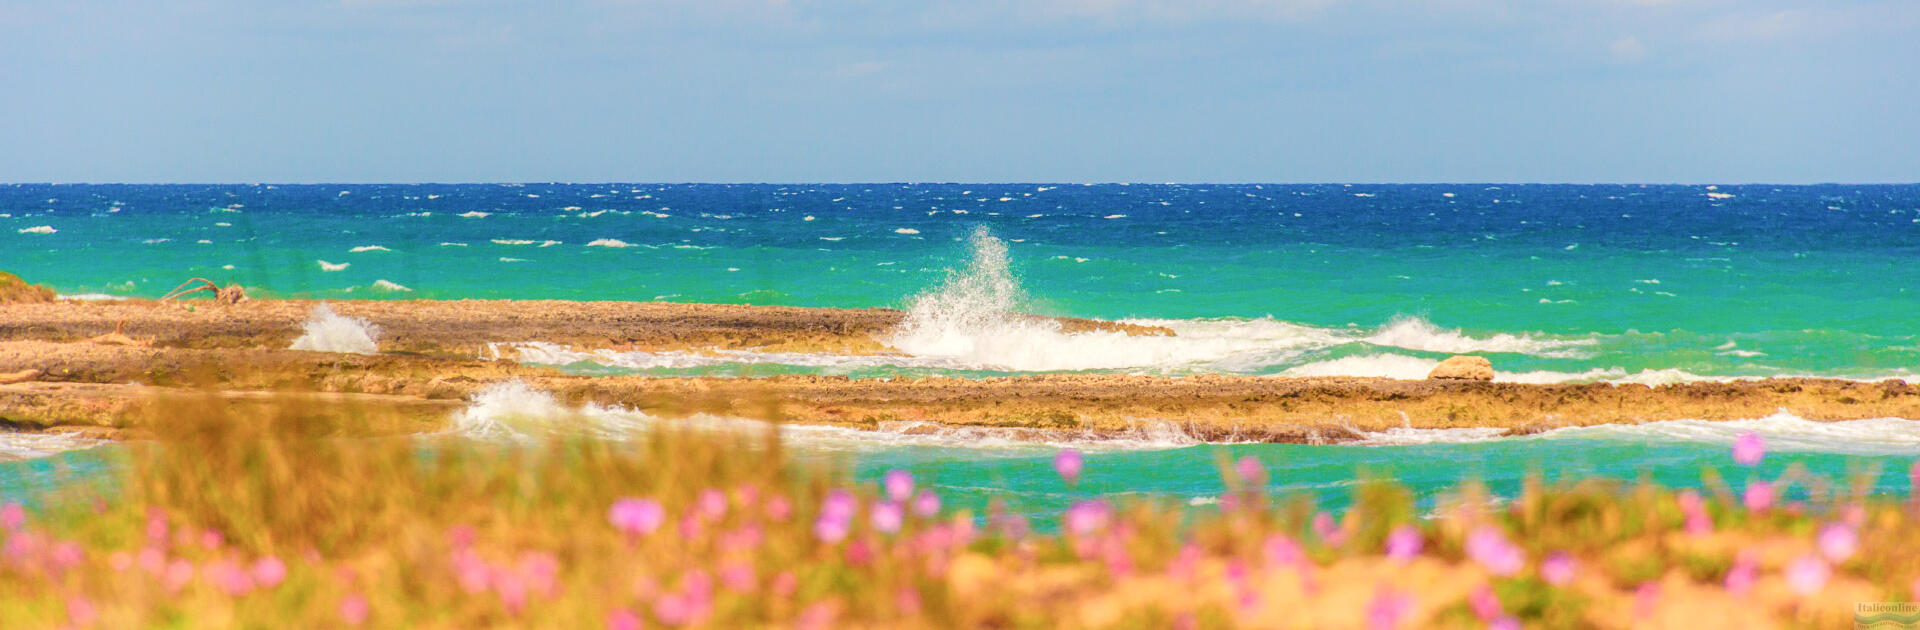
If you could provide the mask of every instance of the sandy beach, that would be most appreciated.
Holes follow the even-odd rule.
[[[411,433],[440,430],[464,400],[495,383],[517,378],[575,404],[621,405],[668,418],[700,413],[888,431],[929,431],[943,426],[1003,429],[1043,436],[1062,431],[1093,438],[1172,428],[1205,441],[1340,442],[1390,428],[1493,427],[1520,434],[1567,426],[1686,419],[1726,420],[1762,417],[1783,409],[1808,419],[1832,421],[1879,417],[1920,417],[1920,390],[1899,381],[1872,383],[1824,379],[1777,379],[1657,386],[1605,383],[1549,385],[1370,378],[1290,378],[1266,376],[1066,374],[974,379],[936,377],[875,379],[796,375],[749,378],[585,377],[547,367],[483,358],[488,343],[542,341],[588,350],[692,351],[745,349],[870,354],[891,352],[880,339],[902,318],[900,311],[658,303],[531,301],[335,301],[330,306],[343,315],[368,318],[381,328],[381,354],[363,355],[287,350],[315,302],[260,299],[233,306],[200,301],[166,303],[131,300],[0,305],[0,374],[34,374],[0,388],[0,419],[17,430],[74,431],[107,437],[139,433],[124,420],[130,407],[156,398],[210,389],[235,398],[296,395],[409,409],[375,432]],[[1088,320],[1060,320],[1067,330],[1116,330],[1139,335],[1172,334],[1165,330]],[[117,327],[137,345],[119,345],[88,341]]]

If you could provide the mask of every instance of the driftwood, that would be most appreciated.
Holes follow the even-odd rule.
[[[13,372],[0,373],[0,384],[10,384],[31,381],[35,379],[42,373],[41,370],[31,368]]]
[[[238,304],[249,300],[243,288],[237,284],[229,284],[226,288],[221,288],[211,280],[196,277],[184,282],[159,300],[164,301],[201,291],[212,291],[215,295],[215,301],[227,304]]]

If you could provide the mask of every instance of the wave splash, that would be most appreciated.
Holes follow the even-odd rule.
[[[454,414],[450,432],[469,439],[528,442],[547,437],[581,435],[600,439],[621,440],[659,428],[664,423],[671,423],[675,428],[740,434],[761,433],[777,426],[761,421],[701,414],[668,421],[631,408],[590,404],[574,407],[562,403],[551,394],[516,379],[491,385],[471,397],[468,407]],[[1148,450],[1185,447],[1201,443],[1172,422],[1142,421],[1129,431],[1106,434],[1048,430],[947,427],[924,422],[902,421],[882,423],[877,430],[808,425],[778,425],[780,438],[794,445],[825,451],[847,450],[868,451],[900,447],[958,448],[986,452],[1027,453],[1069,446],[1099,450]]]
[[[909,299],[906,318],[885,343],[909,355],[922,358],[938,358],[977,369],[1036,371],[1123,369],[1194,369],[1248,373],[1265,367],[1301,362],[1310,352],[1353,343],[1437,353],[1524,353],[1547,357],[1578,356],[1583,346],[1595,344],[1593,338],[1551,339],[1502,333],[1483,339],[1442,328],[1417,317],[1398,318],[1374,331],[1306,326],[1272,319],[1124,320],[1120,323],[1167,328],[1174,336],[1136,336],[1117,331],[1064,332],[1058,321],[1024,314],[1029,301],[1010,267],[1008,245],[982,227],[975,230],[969,240],[971,256],[966,267],[952,272],[940,286]],[[1411,374],[1409,369],[1397,369],[1393,375]]]
[[[328,304],[322,303],[314,308],[309,317],[303,324],[304,333],[293,342],[290,349],[295,350],[362,354],[378,354],[377,340],[381,331],[378,326],[363,318],[342,316],[333,311]]]
[[[1309,328],[1268,322],[1202,323],[1174,322],[1176,336],[1138,336],[1119,331],[1066,332],[1058,321],[1022,313],[1029,301],[1010,268],[1006,243],[979,227],[969,239],[972,254],[968,266],[952,273],[942,285],[909,299],[906,317],[885,343],[913,357],[939,359],[969,368],[1014,371],[1043,371],[1160,368],[1223,360],[1250,351],[1271,351],[1306,346],[1322,336]],[[1161,321],[1122,322],[1161,326]]]

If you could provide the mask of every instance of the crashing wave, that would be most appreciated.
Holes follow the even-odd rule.
[[[322,303],[314,308],[309,317],[303,324],[304,333],[295,340],[290,349],[295,350],[363,354],[376,354],[378,350],[377,339],[380,333],[379,327],[363,318],[342,316],[334,312],[329,305]]]

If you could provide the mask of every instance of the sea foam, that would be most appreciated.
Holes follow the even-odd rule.
[[[464,437],[483,440],[530,441],[548,437],[579,436],[618,440],[646,434],[669,422],[674,428],[748,436],[776,433],[788,445],[819,451],[878,451],[905,446],[964,448],[979,454],[1027,456],[1049,454],[1061,447],[1071,446],[1088,450],[1148,450],[1185,447],[1200,443],[1172,422],[1139,420],[1128,430],[1100,433],[1071,430],[1042,430],[1014,428],[951,427],[915,421],[883,421],[873,430],[811,425],[778,425],[756,420],[706,414],[667,420],[625,407],[588,404],[575,407],[559,402],[552,394],[515,379],[492,385],[473,395],[467,408],[453,414],[451,432]]]
[[[1177,336],[1130,335],[1119,331],[1065,332],[1059,321],[1022,314],[1027,298],[1010,270],[1006,243],[979,227],[968,240],[973,254],[967,268],[951,271],[944,284],[910,299],[906,317],[884,343],[913,356],[940,358],[981,369],[1032,371],[1159,368],[1222,360],[1249,351],[1274,351],[1313,343],[1323,337],[1310,329],[1257,323],[1202,323],[1175,330]]]
[[[303,324],[304,333],[293,342],[290,349],[296,350],[362,354],[374,354],[378,352],[377,339],[380,333],[380,328],[363,318],[342,316],[334,312],[329,305],[322,303],[314,308],[309,317]]]

